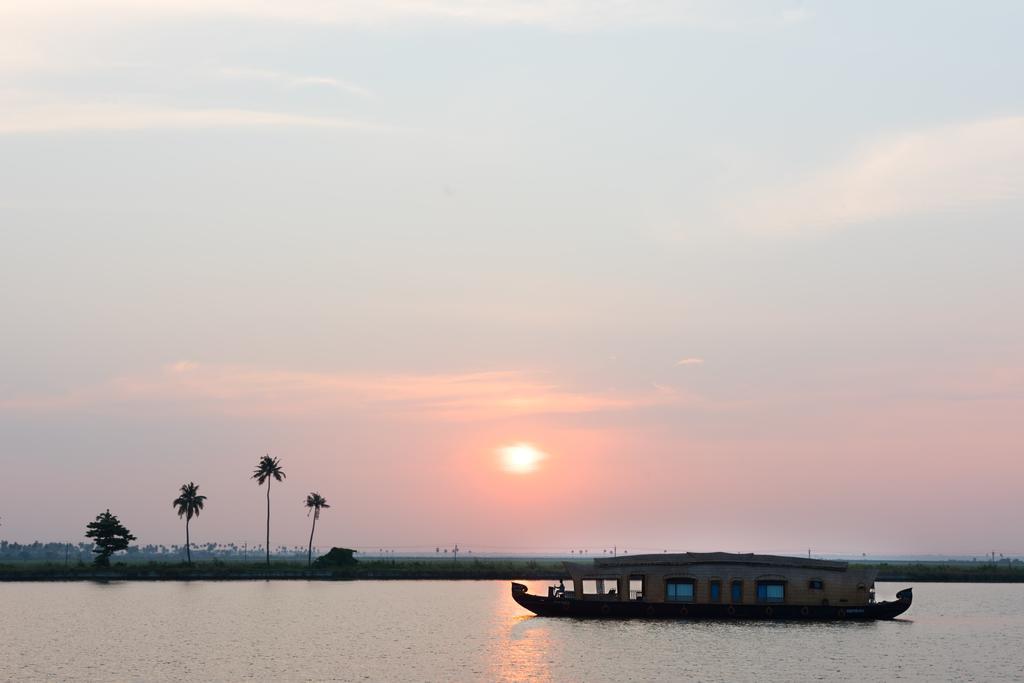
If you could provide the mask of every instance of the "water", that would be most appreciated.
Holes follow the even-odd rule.
[[[972,680],[1024,680],[1024,585],[917,584],[912,608],[901,621],[835,624],[617,621],[580,621],[532,617],[512,601],[508,582],[383,581],[341,582],[43,583],[0,583],[0,679],[173,680],[507,681]],[[879,584],[880,597],[892,595],[901,585]],[[527,582],[532,592],[541,591],[548,582]]]

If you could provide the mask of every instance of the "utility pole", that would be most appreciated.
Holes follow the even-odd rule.
[[[457,561],[457,555],[459,551],[459,547],[456,543],[455,545],[452,552],[453,552],[453,562]]]

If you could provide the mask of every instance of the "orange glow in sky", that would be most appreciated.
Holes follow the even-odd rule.
[[[508,472],[518,474],[527,474],[537,470],[541,461],[545,459],[547,455],[530,444],[526,443],[520,443],[503,447],[498,449],[503,469]]]
[[[1024,318],[1014,306],[1024,289],[1024,91],[1007,88],[1002,73],[1024,71],[1024,50],[1010,27],[1024,18],[1024,2],[929,4],[927,31],[913,3],[887,3],[883,19],[867,3],[471,0],[0,0],[0,339],[0,539],[9,543],[83,541],[84,524],[109,507],[144,545],[181,545],[187,529],[168,504],[188,481],[209,500],[188,529],[190,543],[266,544],[267,493],[249,477],[262,456],[279,457],[288,479],[273,482],[270,544],[308,548],[312,522],[302,501],[314,490],[330,501],[315,529],[314,546],[435,553],[458,542],[465,553],[691,550],[850,556],[1024,557]],[[669,81],[698,85],[699,107],[678,88],[648,87]],[[873,100],[897,105],[860,111]]]

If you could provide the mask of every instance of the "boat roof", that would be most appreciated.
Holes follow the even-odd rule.
[[[848,567],[848,562],[784,556],[719,552],[695,553],[668,553],[637,555],[628,555],[611,558],[594,558],[594,568],[611,568],[650,566],[675,566],[701,564],[723,564],[777,567],[793,567],[839,571],[845,571]]]

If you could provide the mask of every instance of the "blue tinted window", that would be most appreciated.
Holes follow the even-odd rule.
[[[669,601],[693,601],[694,597],[694,582],[691,580],[669,580],[666,585],[666,599]]]
[[[763,602],[780,602],[784,601],[784,583],[780,582],[759,582],[757,585],[757,600]]]
[[[721,597],[721,585],[719,581],[712,581],[710,584],[710,600],[714,602],[720,601]]]
[[[731,602],[738,603],[742,602],[742,582],[736,581],[731,584]]]

